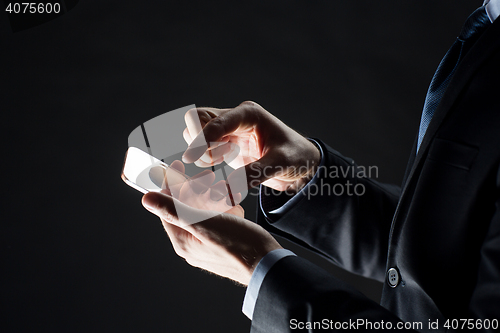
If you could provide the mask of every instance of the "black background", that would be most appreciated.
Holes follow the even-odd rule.
[[[140,203],[141,194],[125,185],[119,177],[129,134],[137,125],[167,111],[193,103],[199,106],[232,107],[245,100],[254,100],[304,135],[318,137],[364,166],[378,165],[380,180],[400,184],[418,126],[423,99],[436,66],[460,30],[463,20],[482,2],[465,0],[243,1],[211,2],[132,1],[82,0],[72,11],[43,25],[13,34],[5,13],[0,15],[0,33],[2,142],[1,279],[2,327],[11,332],[247,332],[251,322],[240,312],[245,289],[191,267],[175,255],[158,219],[143,209]],[[380,284],[347,274],[285,242],[281,243],[329,269],[376,300],[380,294]],[[254,219],[254,198],[244,202],[249,219]]]

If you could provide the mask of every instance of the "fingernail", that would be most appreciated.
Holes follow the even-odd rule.
[[[182,160],[182,162],[187,163],[188,163],[186,158],[184,154],[183,154],[181,158]]]

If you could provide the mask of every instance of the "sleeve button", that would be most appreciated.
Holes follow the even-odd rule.
[[[394,268],[390,268],[387,272],[387,281],[389,285],[391,288],[395,288],[398,284],[400,280],[400,277],[398,271]]]

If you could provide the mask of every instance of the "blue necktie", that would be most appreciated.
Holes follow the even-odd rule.
[[[441,61],[434,75],[428,90],[425,101],[420,126],[417,147],[417,153],[430,122],[455,71],[459,63],[470,48],[487,27],[491,23],[489,19],[484,6],[474,11],[465,22],[460,35]]]

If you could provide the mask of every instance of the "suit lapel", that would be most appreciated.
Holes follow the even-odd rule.
[[[423,162],[424,158],[428,149],[440,126],[450,111],[466,85],[483,62],[489,58],[500,45],[500,19],[497,19],[482,35],[469,51],[457,68],[457,69],[430,123],[417,155],[415,158],[416,148],[416,142],[415,142],[405,176],[400,201],[397,208],[395,218],[396,218],[399,212],[401,203],[408,191],[409,186],[418,174],[416,171]]]
[[[487,30],[483,34],[480,38],[466,55],[458,67],[432,119],[430,123],[416,158],[415,164],[419,163],[427,150],[436,132],[458,97],[469,80],[484,61],[492,54],[494,50],[500,46],[500,20],[496,20],[494,24]]]

